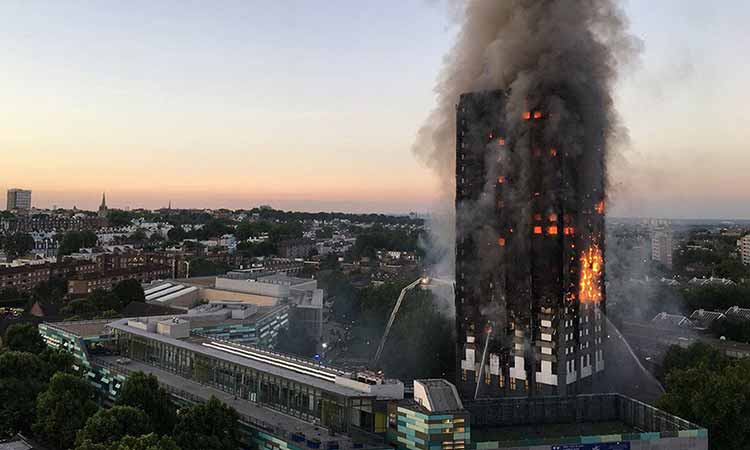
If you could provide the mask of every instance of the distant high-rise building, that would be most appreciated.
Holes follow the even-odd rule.
[[[562,135],[560,123],[547,118],[549,111],[542,107],[521,112],[515,121],[507,107],[507,93],[500,91],[463,94],[457,107],[456,195],[456,302],[458,375],[456,384],[463,398],[479,397],[569,395],[587,391],[604,367],[602,344],[605,295],[603,282],[604,176],[603,135],[575,128],[569,137]]]
[[[104,192],[102,195],[102,201],[99,207],[98,212],[97,214],[99,218],[107,218],[108,212],[108,208],[106,204],[106,197]]]
[[[744,236],[737,241],[739,251],[742,261],[743,265],[750,265],[750,234]]]
[[[669,225],[660,225],[652,230],[651,235],[651,259],[658,262],[671,269],[672,267],[673,243],[673,236],[671,228]]]
[[[7,191],[7,203],[6,210],[27,210],[31,209],[31,198],[32,190],[27,190],[14,188]]]

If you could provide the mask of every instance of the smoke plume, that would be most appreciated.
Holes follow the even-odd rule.
[[[482,215],[492,213],[493,208],[478,203],[490,201],[489,195],[475,204],[459,205],[457,222],[454,214],[456,135],[456,108],[461,94],[469,92],[503,90],[509,93],[506,103],[508,139],[521,132],[522,113],[538,107],[552,115],[546,133],[551,139],[560,139],[559,130],[564,127],[566,141],[561,143],[584,167],[578,168],[576,191],[593,191],[606,182],[606,172],[599,162],[611,160],[616,143],[628,138],[619,121],[611,93],[621,67],[636,59],[641,43],[627,32],[628,23],[618,0],[469,0],[465,2],[451,1],[451,11],[456,11],[460,28],[455,45],[447,56],[436,86],[437,104],[419,131],[413,150],[418,158],[435,171],[441,181],[441,200],[429,226],[432,234],[428,254],[439,260],[442,271],[452,273],[456,230],[466,224],[476,230],[487,218]],[[488,173],[485,182],[488,192],[494,188],[495,173]],[[523,167],[515,176],[523,182]],[[521,213],[525,210],[520,207],[514,211]]]

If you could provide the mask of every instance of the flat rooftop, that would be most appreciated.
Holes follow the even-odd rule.
[[[334,379],[338,376],[345,376],[349,374],[337,369],[321,365],[314,365],[309,362],[273,354],[259,350],[227,342],[192,336],[185,340],[177,339],[127,326],[127,318],[110,323],[111,328],[134,335],[161,342],[221,360],[229,362],[311,386],[332,393],[347,397],[374,397],[374,395],[358,391],[335,383]],[[280,364],[273,359],[280,359],[288,364]]]
[[[477,443],[477,449],[507,448],[565,444],[582,444],[644,440],[676,437],[703,440],[707,439],[707,431],[702,427],[629,397],[619,394],[587,394],[565,397],[519,397],[481,400],[466,402],[466,408],[471,414],[471,425],[472,441]]]
[[[112,319],[108,319],[104,320],[79,321],[57,322],[44,322],[47,326],[58,329],[82,338],[92,338],[104,335],[109,333],[105,329],[108,324],[111,323]]]
[[[473,442],[518,442],[533,439],[557,439],[567,437],[594,436],[617,435],[642,432],[621,421],[609,421],[605,422],[572,423],[525,425],[483,428],[471,427],[471,438]]]

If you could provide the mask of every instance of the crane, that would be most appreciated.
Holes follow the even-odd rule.
[[[427,276],[423,276],[408,285],[402,289],[390,316],[384,332],[373,360],[373,366],[377,365],[381,356],[392,326],[407,292],[408,292],[418,286],[426,286],[431,283],[440,284],[448,284],[453,286],[453,282],[429,277]]]

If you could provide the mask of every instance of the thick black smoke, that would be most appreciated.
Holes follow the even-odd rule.
[[[640,48],[639,41],[627,33],[628,23],[618,0],[471,0],[451,3],[459,13],[460,31],[455,45],[447,56],[436,87],[437,105],[420,130],[412,151],[440,176],[443,200],[431,223],[433,252],[444,257],[442,271],[452,273],[456,224],[482,222],[482,211],[492,211],[479,205],[468,205],[458,211],[458,222],[453,216],[453,195],[455,191],[456,108],[460,95],[467,92],[501,90],[511,92],[506,105],[510,139],[522,129],[522,113],[534,108],[543,109],[556,119],[548,121],[546,132],[551,137],[567,136],[567,142],[561,142],[568,152],[578,152],[582,166],[579,170],[580,190],[595,189],[605,184],[606,171],[600,162],[611,159],[613,144],[625,137],[626,133],[619,123],[612,96],[612,90],[620,68],[635,58]],[[488,174],[487,185],[494,189],[492,180]],[[560,127],[565,127],[566,134],[559,133]]]

